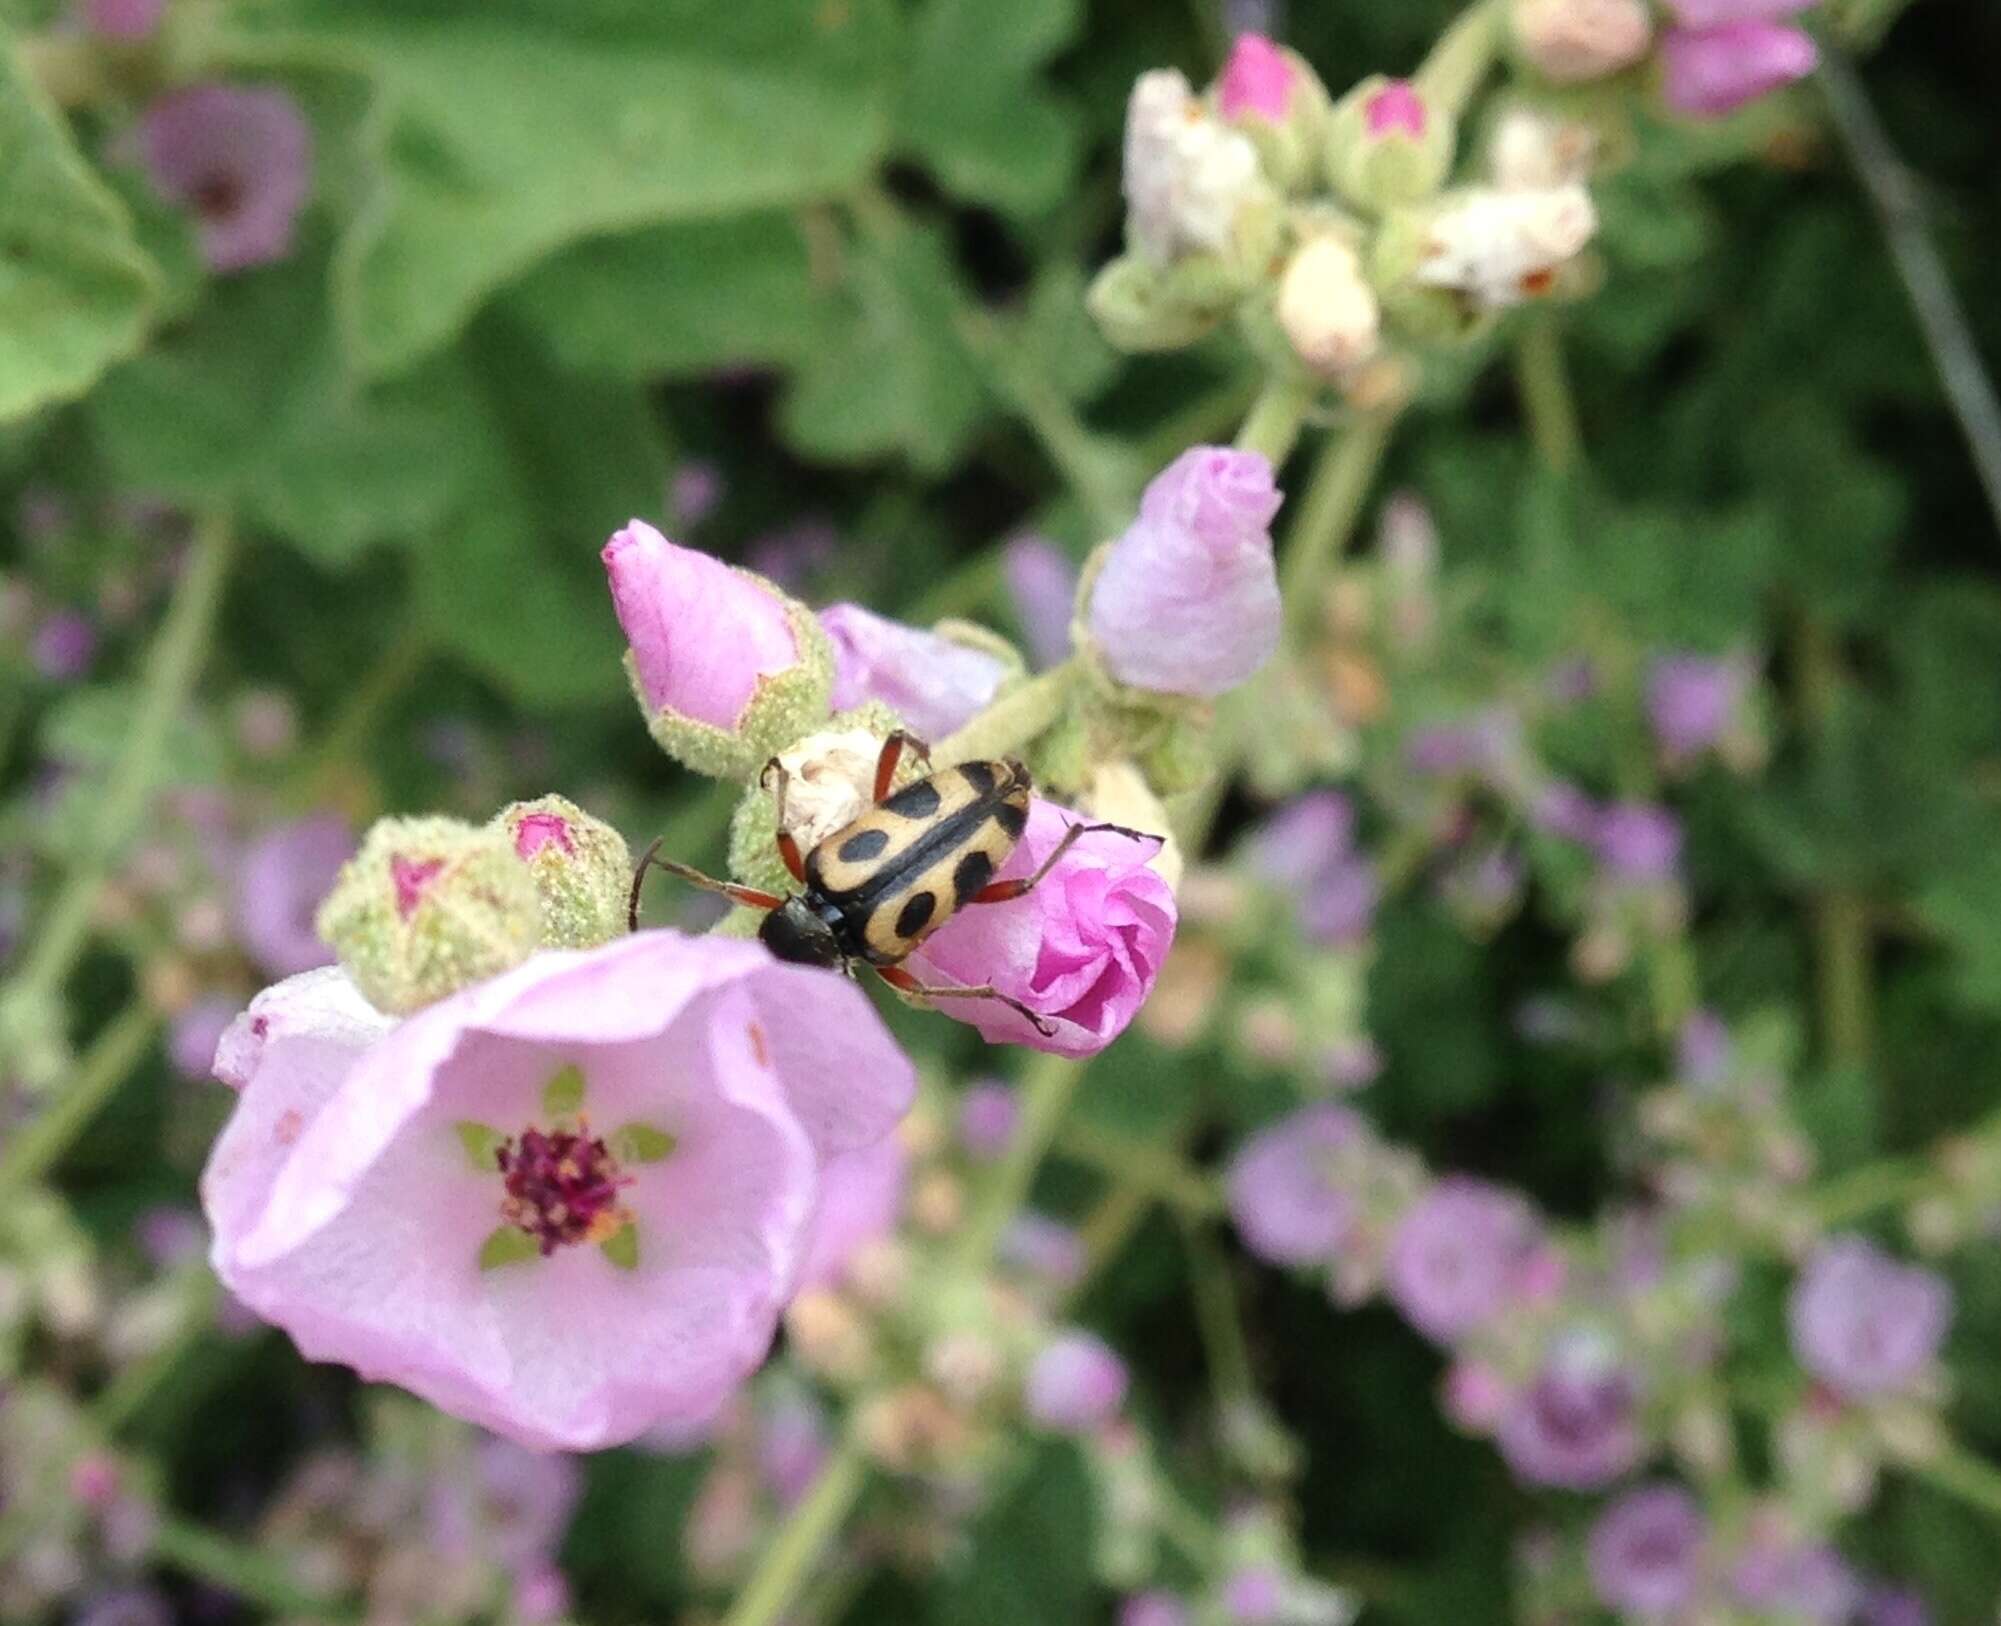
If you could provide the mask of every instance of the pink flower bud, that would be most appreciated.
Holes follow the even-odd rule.
[[[1602,78],[1634,64],[1645,56],[1651,42],[1652,22],[1644,0],[1514,0],[1510,15],[1514,37],[1523,58],[1543,77],[1557,84],[1574,84]]]
[[[1818,64],[1818,51],[1812,39],[1800,30],[1765,21],[1737,21],[1713,28],[1669,30],[1661,42],[1664,99],[1672,109],[1696,117],[1718,117],[1810,73]]]
[[[921,982],[963,986],[991,985],[1027,1006],[1057,1030],[1048,1036],[999,1000],[946,999],[938,1002],[940,1011],[973,1025],[989,1042],[1011,1042],[1070,1057],[1096,1054],[1123,1031],[1149,994],[1174,936],[1177,914],[1172,890],[1148,864],[1156,844],[1109,831],[1083,836],[1035,889],[1010,902],[966,907],[946,923],[908,963]],[[997,878],[1008,879],[1031,875],[1079,816],[1038,798],[1021,841]]]
[[[1238,35],[1216,87],[1219,109],[1227,120],[1254,116],[1275,123],[1286,118],[1298,74],[1282,49],[1260,34],[1246,33]]]
[[[1238,686],[1263,666],[1278,647],[1282,614],[1269,525],[1283,500],[1268,460],[1259,453],[1198,446],[1184,453],[1149,484],[1138,517],[1108,550],[1093,587],[1086,622],[1106,671],[1119,682],[1160,692],[1209,697]]]
[[[1381,138],[1397,132],[1419,141],[1425,136],[1428,120],[1426,105],[1409,80],[1391,79],[1367,97],[1363,105],[1364,122],[1369,135]]]
[[[819,619],[834,648],[835,673],[831,705],[843,711],[873,699],[890,706],[918,736],[932,741],[949,735],[989,702],[1010,668],[999,655],[930,631],[908,626],[846,602],[823,609]]]
[[[1091,1432],[1112,1418],[1123,1403],[1129,1382],[1125,1363],[1102,1340],[1087,1332],[1073,1328],[1053,1340],[1032,1363],[1024,1384],[1024,1405],[1030,1419],[1041,1428],[1073,1435]]]

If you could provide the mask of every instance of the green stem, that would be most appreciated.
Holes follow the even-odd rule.
[[[1205,1350],[1219,1414],[1226,1413],[1232,1403],[1255,1393],[1250,1357],[1227,1261],[1208,1233],[1196,1222],[1183,1215],[1182,1230],[1189,1266],[1197,1323]]]
[[[0,1202],[42,1175],[84,1130],[148,1049],[156,1031],[159,1017],[143,1002],[133,1002],[102,1031],[81,1060],[69,1082],[47,1108],[12,1136],[0,1156]]]
[[[1138,443],[1141,465],[1149,470],[1162,468],[1190,446],[1216,442],[1229,434],[1232,425],[1240,425],[1257,402],[1259,390],[1256,378],[1248,373],[1199,398],[1167,418],[1145,434]]]
[[[1436,108],[1456,115],[1462,112],[1495,62],[1502,40],[1502,16],[1497,0],[1477,0],[1443,33],[1412,79],[1427,103]]]
[[[1517,341],[1515,353],[1516,380],[1532,443],[1547,466],[1561,476],[1571,472],[1580,458],[1581,439],[1578,418],[1564,361],[1560,331],[1554,316],[1540,311],[1527,320]]]
[[[1323,447],[1311,473],[1298,516],[1289,531],[1281,572],[1281,594],[1296,633],[1311,623],[1320,584],[1330,564],[1344,552],[1357,527],[1366,500],[1388,446],[1393,418],[1385,413],[1360,418]]]
[[[1828,1060],[1839,1067],[1867,1068],[1872,1042],[1871,926],[1865,902],[1851,890],[1839,889],[1823,894],[1813,906],[1822,1037]]]
[[[1171,1150],[1081,1121],[1073,1120],[1065,1124],[1054,1148],[1057,1155],[1089,1166],[1150,1197],[1197,1219],[1222,1212],[1223,1200],[1216,1180],[1190,1165]]]
[[[1236,449],[1264,454],[1275,470],[1285,463],[1299,437],[1306,413],[1317,392],[1317,387],[1296,373],[1271,375],[1253,403],[1235,439]]]
[[[939,768],[971,760],[995,760],[1023,750],[1062,717],[1080,669],[1070,660],[1017,685],[951,735],[933,745],[933,760]]]
[[[868,1461],[852,1425],[804,1498],[791,1513],[724,1620],[723,1626],[771,1626],[786,1613],[821,1553],[850,1513],[868,1479]]]
[[[55,900],[8,993],[28,1006],[53,998],[85,946],[99,895],[112,867],[144,815],[159,772],[169,730],[186,705],[200,667],[219,604],[234,539],[228,521],[210,515],[197,528],[192,553],[147,660],[142,689],[121,754],[114,763],[84,852]]]
[[[295,806],[310,806],[324,801],[338,769],[358,757],[379,722],[382,711],[404,691],[422,669],[433,649],[430,640],[414,623],[403,630],[348,695],[344,705],[308,757],[286,781],[283,799]]]
[[[1809,1209],[1823,1227],[1833,1228],[1853,1222],[1883,1208],[1900,1206],[1918,1197],[1938,1182],[1938,1168],[1921,1157],[1878,1160],[1822,1183],[1810,1196]]]
[[[356,1620],[362,1611],[354,1602],[317,1593],[296,1579],[282,1558],[268,1549],[246,1545],[189,1522],[165,1518],[154,1530],[152,1556],[164,1566],[205,1582],[274,1613],[323,1620]]]
[[[974,1275],[986,1269],[1003,1233],[1027,1195],[1035,1175],[1051,1145],[1085,1069],[1079,1062],[1038,1052],[1026,1066],[1019,1094],[1021,1109],[1019,1122],[1003,1160],[994,1167],[977,1199],[960,1238],[956,1262],[965,1275]]]
[[[1913,1474],[1933,1486],[1997,1518],[2001,1518],[2001,1468],[1961,1447],[1951,1447],[1930,1461],[1911,1464]]]

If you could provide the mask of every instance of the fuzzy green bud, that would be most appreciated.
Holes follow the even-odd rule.
[[[1109,344],[1130,354],[1164,351],[1190,346],[1211,332],[1245,294],[1245,282],[1219,257],[1203,256],[1166,268],[1135,254],[1114,258],[1097,273],[1086,295],[1086,307]]]
[[[316,928],[365,997],[381,1011],[409,1013],[519,964],[537,947],[542,910],[535,879],[504,830],[435,816],[382,819],[372,827],[318,912]]]
[[[1336,191],[1357,207],[1378,212],[1427,197],[1441,186],[1451,166],[1456,143],[1456,119],[1448,110],[1432,103],[1409,81],[1374,76],[1359,83],[1336,106],[1327,126],[1326,159],[1327,174]]]
[[[616,830],[556,794],[513,804],[496,816],[491,825],[504,833],[532,877],[540,899],[542,947],[589,948],[607,942],[627,929],[626,915],[633,863],[626,842]]]

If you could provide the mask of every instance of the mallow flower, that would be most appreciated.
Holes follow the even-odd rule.
[[[991,986],[1019,1001],[1055,1030],[1046,1035],[1000,1000],[947,998],[937,1001],[938,1010],[974,1026],[990,1043],[1017,1043],[1072,1058],[1096,1054],[1123,1032],[1151,991],[1176,931],[1177,907],[1170,886],[1148,863],[1157,850],[1155,842],[1103,830],[1082,836],[1035,888],[1010,902],[967,907],[953,916],[906,964],[924,985]],[[1081,816],[1037,797],[1022,838],[995,878],[1010,879],[1032,875]]]
[[[1541,1228],[1532,1206],[1519,1195],[1473,1177],[1454,1176],[1441,1180],[1400,1219],[1391,1241],[1385,1272],[1388,1297],[1414,1327],[1437,1342],[1449,1344],[1495,1317],[1520,1290],[1523,1267],[1540,1240]]]
[[[1923,1373],[1941,1346],[1952,1315],[1952,1292],[1943,1278],[1921,1267],[1905,1265],[1863,1237],[1848,1234],[1824,1241],[1808,1259],[1788,1303],[1792,1348],[1804,1369],[1850,1400],[1864,1400],[1904,1389]]]
[[[335,813],[316,813],[271,826],[248,845],[235,874],[232,901],[233,924],[243,946],[265,975],[286,977],[330,963],[334,956],[315,931],[315,916],[321,902],[357,846],[346,820]]]
[[[765,579],[693,549],[677,546],[648,523],[635,519],[611,537],[602,551],[617,619],[628,643],[627,672],[654,738],[661,747],[698,772],[750,780],[768,757],[806,732],[826,714],[832,671],[826,640],[812,616]]]
[[[1612,1504],[1597,1520],[1587,1541],[1587,1562],[1595,1592],[1609,1608],[1648,1618],[1669,1616],[1690,1604],[1701,1582],[1708,1529],[1700,1507],[1690,1493],[1672,1484],[1653,1484],[1631,1491]]]
[[[849,602],[824,608],[818,621],[832,643],[835,663],[831,705],[844,711],[873,699],[890,706],[921,739],[938,740],[954,732],[989,702],[1012,668],[1000,655],[935,632],[902,624]]]
[[[217,273],[233,273],[285,258],[293,247],[295,220],[311,189],[313,135],[296,101],[283,89],[204,82],[172,92],[149,105],[138,123],[138,154],[157,192],[193,211],[202,258]]]
[[[1546,1353],[1541,1369],[1515,1397],[1498,1420],[1497,1444],[1510,1469],[1524,1483],[1582,1490],[1604,1486],[1631,1469],[1639,1459],[1643,1444],[1638,1422],[1639,1387],[1610,1341],[1592,1330],[1580,1329],[1559,1335]]]
[[[651,930],[586,951],[548,951],[391,1025],[334,969],[308,973],[265,990],[223,1038],[216,1072],[241,1095],[201,1181],[217,1276],[254,1311],[288,1331],[305,1355],[404,1386],[442,1409],[532,1447],[588,1451],[711,1414],[763,1357],[811,1242],[827,1164],[886,1136],[914,1095],[914,1073],[856,986],[819,970],[779,964],[753,943]]]
[[[1277,647],[1283,618],[1269,527],[1282,502],[1270,462],[1260,453],[1200,445],[1185,452],[1147,486],[1137,518],[1103,554],[1084,617],[1099,659],[1109,676],[1134,688],[1211,698],[1239,685],[1267,663]]]
[[[1664,33],[1660,45],[1663,97],[1672,109],[1696,117],[1720,117],[1814,71],[1819,53],[1811,35],[1780,20],[1809,7],[1814,0],[1669,0],[1668,8],[1676,24]]]
[[[1251,1252],[1272,1263],[1300,1266],[1329,1262],[1357,1218],[1357,1201],[1337,1177],[1336,1157],[1346,1149],[1367,1143],[1368,1131],[1363,1119],[1348,1109],[1323,1103],[1305,1107],[1246,1139],[1232,1161],[1227,1178],[1228,1206],[1241,1237]]]

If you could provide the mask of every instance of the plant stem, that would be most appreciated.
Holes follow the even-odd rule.
[[[1898,1206],[1918,1196],[1939,1180],[1938,1170],[1923,1157],[1879,1160],[1827,1181],[1812,1194],[1809,1209],[1822,1226],[1832,1228],[1852,1222],[1884,1207]]]
[[[1950,1447],[1933,1460],[1911,1464],[1913,1474],[1931,1485],[1997,1518],[2001,1518],[2001,1468],[1961,1447]]]
[[[1019,1095],[1022,1104],[1019,1122],[1003,1159],[992,1170],[973,1207],[959,1241],[957,1264],[967,1276],[983,1271],[990,1262],[1003,1232],[1025,1199],[1035,1175],[1054,1138],[1084,1070],[1079,1062],[1038,1052],[1025,1069]]]
[[[1055,1146],[1056,1155],[1091,1166],[1154,1200],[1161,1201],[1194,1218],[1221,1213],[1223,1202],[1216,1180],[1190,1165],[1170,1149],[1138,1140],[1080,1121],[1066,1122]]]
[[[1079,672],[1074,661],[1067,661],[1017,685],[951,735],[933,745],[933,760],[939,768],[971,760],[997,759],[1020,751],[1049,729],[1062,715]]]
[[[293,1577],[282,1558],[263,1548],[246,1545],[192,1523],[164,1518],[153,1533],[152,1554],[162,1565],[207,1583],[276,1614],[326,1620],[358,1620],[362,1612],[356,1602],[319,1595]]]
[[[1495,0],[1477,0],[1447,28],[1412,78],[1417,88],[1430,106],[1456,115],[1462,112],[1494,63],[1501,43],[1501,14]]]
[[[1219,1415],[1226,1412],[1232,1403],[1254,1393],[1255,1387],[1248,1348],[1226,1259],[1199,1223],[1183,1215],[1181,1227],[1188,1260],[1197,1323],[1205,1351]]]
[[[786,1613],[825,1545],[831,1540],[858,1499],[868,1477],[868,1462],[852,1423],[804,1499],[793,1510],[725,1618],[722,1626],[771,1626]]]
[[[1281,572],[1281,595],[1296,633],[1311,621],[1320,583],[1329,567],[1345,550],[1354,533],[1388,445],[1393,418],[1385,413],[1358,418],[1342,433],[1327,442],[1315,462],[1298,515],[1289,532]]]
[[[7,995],[28,1007],[53,997],[85,947],[97,901],[111,868],[143,816],[156,781],[169,730],[187,702],[206,651],[235,539],[229,522],[212,514],[198,524],[190,557],[147,660],[142,689],[121,754],[114,763],[84,852],[53,904]]]
[[[1317,392],[1315,386],[1295,374],[1274,374],[1269,377],[1251,407],[1235,439],[1236,449],[1262,453],[1276,471],[1288,458],[1298,438],[1307,411]]]
[[[1516,380],[1531,439],[1543,461],[1558,475],[1568,475],[1579,461],[1581,441],[1578,419],[1564,361],[1560,331],[1553,315],[1540,311],[1527,320],[1517,341],[1515,353]]]
[[[1866,1068],[1869,1063],[1872,1039],[1871,927],[1865,904],[1854,891],[1838,888],[1822,895],[1814,905],[1814,934],[1818,959],[1821,1030],[1828,1060],[1838,1067]]]
[[[340,710],[308,757],[286,781],[283,798],[295,807],[312,806],[324,800],[337,769],[359,755],[379,721],[381,712],[414,680],[431,654],[431,641],[415,623],[406,626],[350,692]]]
[[[59,1095],[10,1139],[0,1157],[0,1202],[44,1174],[87,1126],[148,1049],[158,1027],[158,1015],[142,1001],[135,1001],[102,1030]]]

